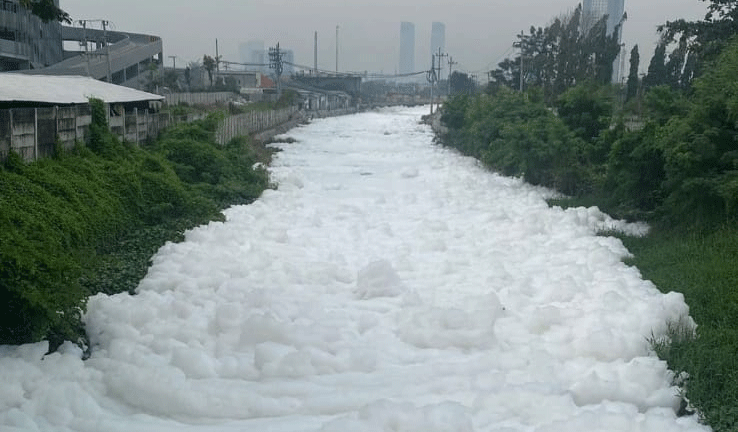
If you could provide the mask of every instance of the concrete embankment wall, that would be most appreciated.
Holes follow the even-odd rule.
[[[83,142],[87,139],[92,118],[89,104],[76,106],[33,108],[16,108],[0,110],[0,162],[4,161],[11,150],[17,153],[26,161],[34,161],[53,156],[55,143],[58,141],[62,148],[70,149],[78,142]],[[156,138],[162,130],[177,123],[190,122],[204,117],[204,115],[191,114],[184,116],[174,116],[168,113],[158,113],[135,109],[130,110],[112,109],[106,104],[106,111],[111,132],[126,141],[139,144]]]
[[[91,115],[89,104],[69,107],[0,109],[0,162],[4,161],[10,151],[16,152],[25,160],[29,162],[53,156],[55,143],[59,141],[63,148],[71,149],[77,142],[83,142],[88,138]],[[359,111],[355,108],[315,111],[300,111],[293,107],[280,110],[253,112],[228,117],[223,120],[216,133],[217,143],[224,144],[238,136],[253,135],[263,141],[312,119],[351,114]],[[126,141],[139,144],[156,138],[164,129],[177,123],[190,122],[204,118],[205,114],[182,116],[173,116],[168,113],[152,113],[147,110],[116,111],[106,107],[111,132]]]
[[[262,132],[254,134],[254,137],[262,142],[267,141],[276,136],[287,132],[291,129],[316,118],[323,118],[354,114],[360,112],[361,110],[357,108],[347,108],[345,109],[341,109],[326,111],[299,111],[295,113],[292,118],[285,122]]]

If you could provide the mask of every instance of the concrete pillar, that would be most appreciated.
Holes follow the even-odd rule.
[[[34,108],[34,161],[38,161],[38,108]]]
[[[14,112],[11,108],[9,111],[9,127],[10,131],[9,144],[9,151],[14,149],[14,145],[13,147],[14,142],[13,138],[14,134],[14,123],[13,112]]]

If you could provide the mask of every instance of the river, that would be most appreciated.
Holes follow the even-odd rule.
[[[83,362],[80,349],[66,343],[59,352],[44,357],[46,343],[0,348],[0,428],[4,431],[418,431],[708,431],[693,417],[676,417],[680,401],[670,370],[650,352],[648,337],[663,335],[669,322],[691,321],[681,294],[663,294],[621,260],[629,254],[617,238],[596,235],[607,228],[642,236],[647,227],[613,220],[595,208],[561,209],[546,205],[553,192],[488,172],[475,161],[434,144],[431,130],[418,122],[425,108],[390,108],[380,111],[314,121],[286,133],[297,142],[281,144],[270,171],[279,188],[265,192],[254,204],[228,208],[225,222],[216,222],[188,231],[184,242],[162,246],[135,294],[90,297],[85,320],[93,348],[91,357]]]

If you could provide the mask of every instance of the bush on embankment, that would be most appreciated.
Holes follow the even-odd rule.
[[[532,88],[525,95],[502,87],[473,97],[462,96],[451,100],[442,108],[442,120],[449,128],[449,133],[442,138],[445,144],[480,159],[491,168],[507,175],[521,176],[531,183],[555,188],[568,195],[593,198],[612,215],[671,225],[703,225],[720,224],[738,217],[738,93],[734,80],[738,70],[738,41],[729,46],[713,67],[695,81],[689,97],[667,87],[658,87],[649,91],[643,101],[648,111],[641,118],[646,126],[632,131],[624,127],[623,117],[629,113],[621,111],[613,115],[613,90],[608,86],[595,86],[587,82],[565,91],[552,106],[545,106],[540,89]]]
[[[100,292],[111,293],[132,291],[147,269],[149,257],[166,241],[176,239],[184,230],[214,219],[222,219],[221,209],[229,205],[252,202],[269,185],[266,170],[253,167],[258,162],[267,162],[268,152],[258,149],[248,138],[237,139],[225,146],[218,146],[213,139],[219,116],[212,116],[205,120],[172,128],[150,147],[144,148],[121,142],[108,131],[102,102],[92,100],[93,121],[88,146],[79,145],[72,151],[59,153],[55,158],[26,164],[12,152],[0,172],[0,344],[16,344],[48,339],[53,347],[65,340],[77,341],[85,336],[81,321],[87,296]]]

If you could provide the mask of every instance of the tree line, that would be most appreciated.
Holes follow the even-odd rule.
[[[503,174],[521,176],[532,183],[553,187],[571,196],[590,197],[616,216],[655,222],[708,224],[738,217],[738,86],[734,83],[738,72],[738,44],[735,40],[738,1],[711,0],[706,18],[697,22],[673,21],[659,26],[659,44],[644,78],[638,75],[640,57],[637,45],[630,52],[630,71],[625,85],[612,84],[613,63],[619,54],[619,25],[608,31],[605,17],[586,25],[581,6],[555,19],[547,27],[535,27],[517,37],[524,68],[520,70],[520,56],[500,62],[483,93],[460,95],[448,102],[441,112],[450,132],[444,139],[447,144],[476,157]]]

